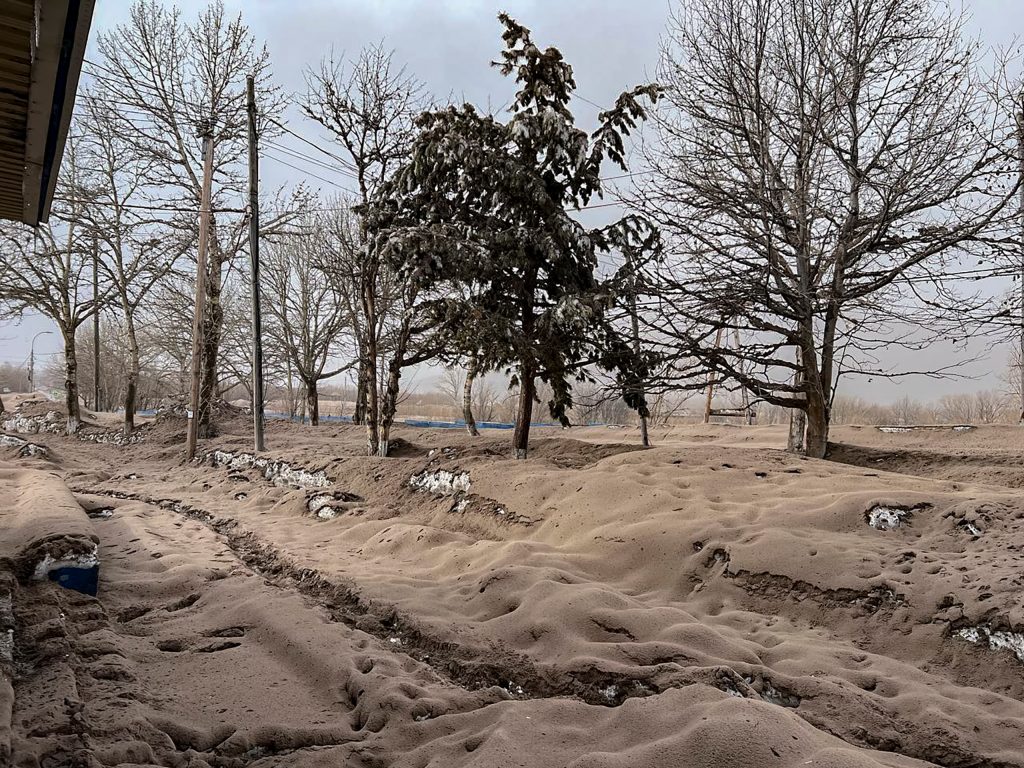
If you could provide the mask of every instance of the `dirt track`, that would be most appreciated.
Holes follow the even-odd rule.
[[[182,468],[177,458],[178,426],[149,427],[144,442],[125,447],[40,435],[49,457],[0,456],[16,466],[55,470],[95,516],[90,523],[100,541],[101,593],[95,600],[44,583],[17,590],[14,765],[301,766],[799,766],[1024,766],[1024,660],[989,641],[1022,632],[1020,528],[1024,507],[1006,473],[989,482],[914,477],[881,471],[873,458],[915,450],[941,456],[990,451],[989,466],[1009,465],[1010,433],[925,436],[839,430],[837,454],[849,465],[794,459],[772,449],[782,434],[774,429],[690,428],[658,436],[660,448],[638,452],[629,433],[592,430],[540,436],[526,464],[506,459],[503,433],[475,441],[450,433],[405,430],[396,459],[361,458],[359,430],[338,425],[315,432],[276,424],[270,436],[272,466],[253,466],[230,422],[204,464]],[[908,511],[890,531],[869,526],[869,511],[881,507]]]

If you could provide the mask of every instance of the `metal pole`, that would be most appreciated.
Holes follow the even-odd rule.
[[[252,330],[252,392],[253,402],[254,448],[257,453],[265,450],[264,433],[263,361],[261,331],[259,256],[258,164],[254,78],[251,74],[247,79],[247,95],[249,162],[249,229],[250,263]]]
[[[30,394],[34,392],[34,345],[37,338],[42,335],[51,335],[52,332],[48,331],[41,331],[33,336],[30,346],[30,354],[28,371],[29,389]]]
[[[100,324],[98,304],[98,270],[99,252],[97,235],[94,230],[92,237],[93,253],[93,296],[95,308],[93,318],[93,363],[94,367],[93,376],[93,407],[96,411],[100,410]]]
[[[204,347],[203,338],[203,321],[205,308],[206,290],[207,253],[211,202],[213,151],[212,125],[203,127],[204,149],[204,167],[200,209],[195,306],[193,327],[191,384],[189,408],[187,412],[188,424],[186,451],[186,460],[191,461],[195,456],[198,433],[202,353]]]

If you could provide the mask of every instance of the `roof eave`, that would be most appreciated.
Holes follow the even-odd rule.
[[[94,7],[94,0],[37,0],[35,5],[36,21],[36,38],[33,42],[33,53],[26,134],[23,222],[33,226],[47,222],[72,115]]]

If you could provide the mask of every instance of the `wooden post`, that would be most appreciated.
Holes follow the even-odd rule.
[[[1019,356],[1018,384],[1020,388],[1020,405],[1019,424],[1024,425],[1024,244],[1022,244],[1020,271],[1020,296],[1021,304],[1019,318],[1021,323],[1018,352]],[[1021,109],[1017,114],[1017,129],[1019,164],[1019,210],[1021,234],[1024,235],[1024,104],[1022,104]],[[1024,91],[1021,95],[1022,102],[1024,102]]]
[[[714,372],[709,370],[707,381],[707,387],[704,416],[704,423],[708,424],[710,420],[712,408]],[[716,350],[720,348],[723,330],[721,326],[716,332],[715,347]]]
[[[100,323],[98,303],[98,271],[99,251],[97,234],[94,230],[92,237],[93,263],[93,298],[94,304],[93,327],[93,410],[100,411]]]
[[[192,366],[189,408],[187,412],[188,424],[186,451],[186,460],[191,461],[195,456],[198,434],[201,379],[202,353],[204,347],[203,330],[206,290],[207,254],[209,232],[213,159],[213,146],[212,125],[202,126],[201,136],[204,140],[204,165],[200,207],[196,286],[191,362]]]
[[[749,392],[745,384],[741,384],[741,401],[744,412],[744,418],[747,425],[751,426],[754,422],[753,412],[750,405],[750,401]],[[738,356],[741,352],[741,342],[738,328],[734,328],[734,341]],[[739,362],[740,374],[744,373],[743,358],[739,357]]]
[[[262,352],[259,262],[258,162],[256,126],[256,111],[254,78],[251,74],[247,79],[247,93],[249,169],[249,228],[251,300],[252,348],[252,385],[254,436],[254,450],[259,453],[265,450],[264,427],[263,356]]]

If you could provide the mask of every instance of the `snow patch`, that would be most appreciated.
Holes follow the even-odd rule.
[[[902,527],[908,521],[912,514],[913,510],[909,508],[883,505],[877,505],[867,512],[867,521],[870,526],[879,530],[890,530]]]
[[[991,650],[1008,650],[1014,653],[1018,660],[1024,663],[1024,633],[993,630],[987,626],[982,626],[962,628],[955,633],[955,637],[977,644],[986,643]]]
[[[20,448],[19,455],[23,457],[44,457],[48,455],[48,451],[45,447],[12,435],[0,434],[0,446]]]
[[[885,433],[907,433],[917,431],[935,432],[936,431],[945,431],[964,432],[976,429],[975,425],[961,424],[956,425],[897,425],[877,426],[878,431]]]
[[[215,449],[204,456],[215,466],[225,466],[233,470],[242,470],[257,469],[268,481],[277,486],[288,486],[298,488],[325,488],[331,485],[331,482],[323,471],[312,472],[301,468],[296,468],[285,462],[257,456],[247,453],[234,453]]]
[[[468,493],[471,486],[469,472],[456,472],[445,470],[439,470],[433,471],[426,470],[410,478],[409,485],[415,489],[427,491],[436,495],[453,495],[457,493]]]
[[[49,553],[45,553],[41,560],[37,563],[32,576],[33,580],[38,581],[45,580],[52,571],[63,568],[72,568],[89,569],[98,567],[99,563],[98,556],[98,548],[94,544],[90,552],[78,553],[54,557]]]
[[[336,518],[342,511],[332,506],[335,500],[332,496],[326,495],[318,495],[309,499],[307,506],[309,512],[320,520],[328,520]]]

